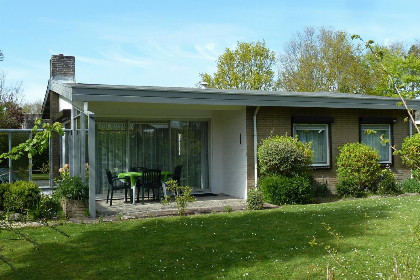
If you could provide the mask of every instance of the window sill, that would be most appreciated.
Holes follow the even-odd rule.
[[[320,166],[312,166],[310,167],[314,170],[322,170],[331,169],[331,166],[329,165],[324,165]]]

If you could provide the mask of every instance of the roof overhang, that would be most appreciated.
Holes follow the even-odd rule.
[[[74,103],[94,101],[99,102],[121,102],[144,103],[169,104],[226,105],[257,106],[305,107],[334,108],[388,109],[405,109],[396,105],[400,100],[396,98],[356,94],[335,93],[325,92],[300,92],[266,91],[226,90],[212,89],[161,87],[127,86],[94,84],[64,83],[50,80],[49,89],[55,92]],[[415,110],[420,110],[420,100],[407,100],[409,107]]]

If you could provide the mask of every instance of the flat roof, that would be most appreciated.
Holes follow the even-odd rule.
[[[123,102],[181,104],[224,105],[263,106],[302,107],[341,108],[384,109],[404,109],[404,107],[395,105],[401,101],[399,98],[395,98],[369,95],[328,92],[297,92],[275,91],[243,90],[207,89],[179,87],[137,86],[75,83],[65,83],[58,81],[50,80],[43,108],[47,106],[48,94],[50,90],[57,93],[70,101],[77,102],[87,102],[91,101],[100,102]],[[415,110],[420,110],[420,100],[407,100],[409,107]]]

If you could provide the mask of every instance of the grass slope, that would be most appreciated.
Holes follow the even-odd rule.
[[[18,272],[14,272],[5,264],[0,261],[0,279],[232,279],[325,279],[327,264],[339,279],[377,279],[393,277],[396,260],[400,272],[419,277],[419,238],[417,233],[420,217],[420,196],[373,199],[348,200],[328,204],[288,206],[272,210],[237,212],[196,216],[159,218],[87,225],[71,224],[58,227],[72,237],[67,238],[48,228],[29,228],[21,230],[39,244],[39,250],[26,241],[18,240],[15,234],[2,230],[0,234],[0,254],[12,261]],[[338,232],[341,236],[336,263],[324,246],[337,247],[337,241],[331,231]],[[320,246],[310,246],[309,242],[315,237]],[[333,230],[327,231],[322,223],[328,224]],[[347,263],[347,268],[340,266]]]

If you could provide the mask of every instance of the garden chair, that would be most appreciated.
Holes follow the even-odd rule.
[[[174,168],[174,172],[172,177],[172,181],[173,180],[177,181],[178,185],[180,185],[181,175],[182,170],[183,166],[181,165],[179,165]]]
[[[153,190],[153,193],[157,192],[157,197],[160,202],[161,200],[161,189],[162,185],[161,178],[161,170],[155,169],[150,169],[143,171],[142,177],[138,177],[136,186],[137,185],[141,189],[142,197],[142,204],[144,204],[144,190],[146,189],[151,190],[149,189]],[[137,201],[139,201],[139,196],[140,190],[137,195]]]
[[[108,187],[107,202],[108,204],[109,196],[109,195],[111,191],[110,206],[112,206],[113,194],[115,190],[125,190],[125,201],[127,201],[127,193],[130,189],[130,185],[127,183],[122,183],[120,179],[118,177],[114,176],[112,176],[111,172],[107,169],[105,169],[108,182]],[[130,193],[130,198],[131,196],[131,191]]]

